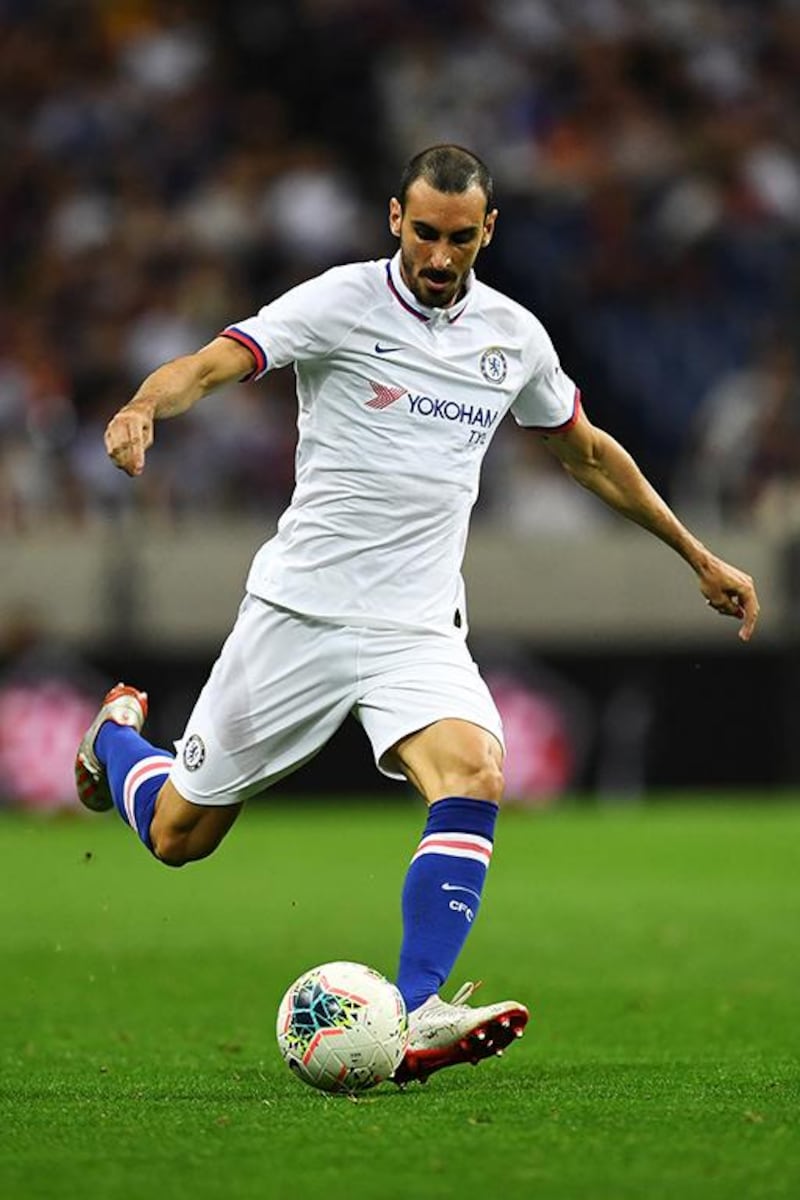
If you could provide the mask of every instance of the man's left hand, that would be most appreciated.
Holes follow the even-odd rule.
[[[749,641],[755,629],[760,609],[754,582],[751,576],[712,555],[699,573],[701,591],[708,605],[723,615],[737,618],[742,622],[739,634],[740,640]]]

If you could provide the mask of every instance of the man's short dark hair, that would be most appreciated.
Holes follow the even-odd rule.
[[[492,211],[494,201],[494,184],[489,170],[478,156],[459,145],[443,144],[430,147],[415,155],[407,164],[402,174],[398,196],[401,206],[405,207],[408,189],[417,179],[422,178],[433,188],[443,193],[462,194],[475,184],[482,189],[486,197],[486,212]]]

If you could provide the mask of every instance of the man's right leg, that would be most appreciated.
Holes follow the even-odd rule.
[[[150,836],[154,854],[167,865],[178,866],[204,858],[214,851],[233,824],[242,808],[242,803],[220,806],[203,806],[188,801],[181,796],[171,781],[167,779],[160,790],[150,828]]]
[[[79,748],[75,770],[79,795],[86,807],[101,811],[114,806],[155,856],[175,867],[210,854],[226,834],[242,807],[242,799],[263,791],[307,761],[329,740],[350,712],[357,697],[357,639],[351,629],[294,614],[248,595],[190,715],[178,758],[149,744],[140,734],[147,712],[147,697],[135,688],[120,684],[109,692]]]
[[[134,688],[120,683],[107,694],[95,720],[81,742],[76,761],[76,779],[79,796],[85,805],[95,811],[102,811],[114,806],[151,852],[167,865],[178,866],[205,857],[215,849],[233,823],[242,806],[238,804],[209,807],[192,803],[183,798],[168,778],[175,756],[155,747],[140,735],[147,712],[147,696]]]

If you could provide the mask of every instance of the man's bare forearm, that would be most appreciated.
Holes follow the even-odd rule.
[[[758,597],[752,578],[745,572],[715,556],[683,525],[644,476],[629,453],[607,433],[591,425],[583,413],[562,437],[546,438],[548,447],[574,479],[619,513],[639,525],[676,551],[697,574],[701,593],[709,605],[720,614],[740,619],[739,638],[748,642],[754,631],[759,613]]]
[[[670,546],[698,572],[702,570],[710,556],[703,544],[683,525],[642,473],[629,453],[609,435],[597,430],[595,452],[591,459],[578,464],[564,463],[565,468],[576,481],[596,495],[607,505],[628,519],[638,524]]]
[[[154,419],[162,419],[177,416],[188,410],[214,386],[210,381],[210,374],[196,355],[179,357],[158,368],[146,378],[125,407],[130,408],[134,407],[145,411]]]
[[[144,468],[146,453],[153,441],[155,421],[180,415],[213,389],[234,379],[246,377],[254,365],[251,351],[231,339],[219,337],[194,354],[180,357],[163,365],[148,376],[131,399],[110,420],[104,435],[106,449],[114,464],[131,475],[139,475]]]

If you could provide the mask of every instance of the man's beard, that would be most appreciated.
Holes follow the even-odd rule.
[[[415,275],[405,255],[401,253],[401,261],[403,268],[403,275],[412,293],[419,302],[427,307],[442,307],[449,306],[454,300],[461,286],[458,281],[459,277],[455,272],[425,268]],[[447,283],[451,285],[447,290],[441,292],[434,290],[422,292],[422,288],[426,279],[435,282]]]

